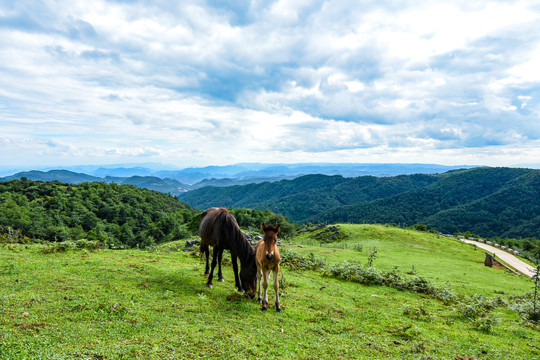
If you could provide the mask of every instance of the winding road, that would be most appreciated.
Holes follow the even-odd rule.
[[[518,271],[530,277],[534,275],[535,271],[534,267],[524,262],[515,256],[507,252],[493,246],[475,241],[473,240],[461,239],[463,242],[475,245],[480,248],[484,249],[490,253],[495,254],[496,258],[500,259],[503,262],[512,267]]]

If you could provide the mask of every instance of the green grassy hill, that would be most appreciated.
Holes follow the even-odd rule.
[[[380,225],[362,225],[340,224],[340,229],[346,236],[345,240],[329,243],[315,239],[312,235],[318,233],[304,233],[297,236],[296,243],[304,247],[292,246],[297,251],[302,253],[313,252],[325,257],[328,262],[337,263],[348,260],[355,260],[366,265],[371,251],[376,250],[375,258],[373,262],[376,267],[388,271],[396,267],[403,272],[413,272],[430,280],[442,286],[449,286],[452,290],[465,295],[471,295],[478,293],[489,295],[499,292],[516,293],[527,290],[530,285],[530,281],[524,277],[516,276],[498,268],[490,268],[483,265],[485,254],[481,249],[477,249],[454,238],[450,238],[431,233]]]
[[[531,290],[533,283],[524,277],[509,274],[502,270],[482,266],[483,253],[457,241],[425,233],[375,225],[340,225],[339,230],[345,238],[327,244],[330,238],[315,235],[324,231],[302,233],[281,248],[284,261],[280,278],[282,313],[276,313],[271,305],[268,312],[261,312],[259,304],[235,293],[231,265],[224,266],[225,283],[216,283],[212,290],[204,287],[203,266],[198,255],[181,251],[183,242],[163,244],[150,250],[71,250],[64,252],[51,252],[52,246],[11,244],[0,247],[0,341],[0,359],[184,359],[188,358],[247,359],[255,358],[278,359],[531,359],[540,357],[540,325],[522,319],[515,310],[522,304],[517,296]],[[392,274],[393,286],[372,285],[344,271],[354,268],[373,273]],[[398,290],[398,277],[419,286],[406,290]],[[365,266],[374,248],[378,249],[371,268]],[[428,292],[426,286],[448,292]]]

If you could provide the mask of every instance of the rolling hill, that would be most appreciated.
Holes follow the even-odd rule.
[[[258,209],[266,209],[281,213],[296,223],[310,222],[393,223],[408,226],[422,223],[443,232],[469,231],[484,236],[540,237],[540,209],[539,205],[540,193],[540,170],[484,167],[471,169],[457,170],[435,175],[406,175],[379,178],[370,176],[354,178],[344,178],[339,176],[310,175],[291,180],[223,188],[207,187],[190,191],[178,196],[181,200],[197,208],[212,206],[250,207]]]

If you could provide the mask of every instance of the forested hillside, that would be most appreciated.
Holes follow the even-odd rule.
[[[488,237],[531,237],[540,238],[540,170],[505,168],[485,168],[452,171],[436,175],[407,175],[380,178],[369,176],[354,178],[345,178],[338,176],[313,175],[278,182],[219,188],[206,187],[181,194],[180,199],[193,206],[203,207],[210,203],[226,206],[266,209],[286,215],[293,222],[308,222],[393,223],[408,226],[423,224],[443,232],[469,232]]]
[[[43,182],[24,179],[0,182],[0,230],[13,229],[19,236],[50,241],[61,241],[77,239],[98,240],[111,247],[143,247],[157,243],[179,239],[191,235],[186,226],[197,211],[169,195],[132,186],[100,183],[85,183],[74,185],[57,182]]]
[[[113,248],[147,247],[155,244],[187,238],[195,234],[198,229],[199,215],[202,211],[186,205],[173,196],[128,185],[97,183],[68,184],[55,181],[45,182],[23,179],[0,182],[0,242],[24,242],[32,240],[58,242],[83,239],[96,240],[105,246]],[[231,210],[242,229],[258,232],[263,222],[281,225],[281,237],[286,238],[294,236],[294,228],[284,216],[267,211],[238,208]]]
[[[523,175],[510,181],[494,193],[465,205],[437,213],[426,218],[424,223],[430,226],[438,228],[448,232],[454,232],[464,228],[479,234],[486,234],[486,236],[495,236],[515,238],[526,237],[532,237],[540,239],[540,171],[534,171]]]
[[[246,207],[260,209],[267,209],[284,215],[294,222],[302,222],[326,210],[344,205],[365,202],[416,189],[422,188],[438,180],[435,175],[404,175],[393,177],[382,177],[366,176],[354,178],[345,178],[341,176],[307,175],[291,180],[285,180],[240,186],[234,186],[222,188],[206,187],[180,194],[179,199],[195,207],[202,208],[218,205],[228,207]]]

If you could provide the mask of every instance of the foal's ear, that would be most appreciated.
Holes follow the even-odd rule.
[[[266,225],[264,222],[261,226],[261,229],[264,233],[266,230]]]
[[[279,231],[281,230],[281,225],[278,225],[276,228],[276,234],[280,232]]]

